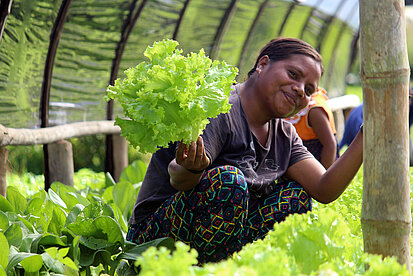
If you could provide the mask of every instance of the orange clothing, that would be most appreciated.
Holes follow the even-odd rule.
[[[317,107],[321,107],[325,111],[328,116],[331,128],[334,134],[336,134],[336,131],[334,122],[334,118],[330,108],[328,107],[327,102],[328,96],[327,98],[327,93],[324,89],[320,88],[311,96],[311,98],[308,106],[301,111],[293,117],[285,119],[292,123],[295,127],[299,136],[304,140],[319,139],[310,125],[309,126],[308,117],[309,111],[313,108]]]

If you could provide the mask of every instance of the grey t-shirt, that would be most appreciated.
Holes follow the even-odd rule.
[[[273,190],[277,180],[281,178],[289,167],[301,160],[313,157],[303,145],[292,124],[282,119],[271,119],[270,124],[270,131],[265,145],[261,145],[250,129],[238,94],[234,93],[228,98],[232,106],[230,111],[210,120],[202,135],[207,155],[211,162],[209,169],[223,165],[231,165],[237,167],[244,173],[250,193],[250,207]],[[138,223],[152,213],[168,198],[177,192],[170,184],[167,166],[175,157],[176,142],[167,148],[159,149],[152,157],[136,201],[129,223],[134,224]]]

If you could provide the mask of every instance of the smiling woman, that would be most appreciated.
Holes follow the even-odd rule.
[[[127,239],[139,244],[163,237],[168,237],[185,242],[198,251],[200,263],[221,261],[240,249],[243,245],[264,237],[275,223],[282,221],[290,214],[307,212],[312,209],[312,198],[325,203],[333,201],[343,192],[358,170],[362,161],[362,134],[359,135],[339,161],[326,172],[324,168],[304,147],[292,124],[282,119],[296,113],[306,106],[312,93],[316,91],[323,71],[322,60],[317,51],[304,41],[291,38],[279,38],[270,41],[262,50],[246,81],[235,86],[229,98],[230,111],[211,118],[202,135],[194,142],[187,144],[177,142],[166,148],[159,149],[152,157],[132,213]]]

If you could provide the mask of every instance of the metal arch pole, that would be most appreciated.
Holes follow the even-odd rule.
[[[261,4],[253,21],[250,27],[246,38],[243,44],[239,57],[237,67],[240,68],[243,66],[243,59],[247,49],[253,33],[258,23],[260,18],[264,11],[267,6],[268,6],[269,0],[264,0]]]
[[[358,6],[358,2],[354,3],[353,7],[348,14],[346,18],[342,23],[338,32],[338,36],[335,41],[331,57],[325,71],[325,80],[326,78],[325,88],[328,89],[330,84],[332,74],[334,65],[338,52],[337,50],[343,36],[344,29],[349,25],[345,22],[349,22],[355,15],[354,11]],[[357,50],[357,46],[358,36],[357,34],[360,32],[357,29],[357,31],[353,37],[353,39],[351,45],[350,60],[348,65],[348,69],[346,73],[346,76],[350,71],[352,62],[353,64],[355,57],[356,56],[353,57],[354,53],[358,52],[354,49],[355,46]],[[355,36],[357,36],[357,39],[355,39]]]
[[[301,31],[300,38],[301,39],[303,39],[304,33],[307,28],[311,18],[314,13],[314,12],[321,4],[324,0],[319,0],[313,7],[310,12],[307,18]]]
[[[234,13],[236,9],[236,5],[238,1],[239,0],[232,0],[221,19],[220,24],[215,35],[213,42],[211,46],[210,55],[212,59],[216,59],[218,56],[223,37],[224,37],[227,27],[228,27]]]
[[[190,0],[186,0],[183,7],[180,12],[178,21],[177,22],[175,29],[173,33],[172,39],[175,40],[177,40],[178,35],[179,31],[183,18],[184,15],[186,11],[189,4]]]
[[[342,0],[336,8],[336,9],[332,15],[331,14],[327,21],[323,26],[319,36],[317,40],[318,40],[318,44],[316,47],[317,51],[321,53],[321,45],[322,45],[324,41],[330,26],[340,10],[341,10],[345,2],[349,0]]]
[[[279,30],[278,35],[279,36],[281,36],[285,26],[288,20],[290,15],[294,9],[298,4],[297,2],[292,2],[287,11],[286,15],[285,15],[282,23]]]
[[[50,37],[50,41],[47,55],[42,85],[41,92],[40,107],[40,111],[41,127],[44,128],[50,126],[48,121],[49,117],[49,105],[50,93],[51,81],[53,72],[53,68],[57,50],[63,28],[69,9],[72,0],[63,0],[59,10],[59,12],[52,29]],[[44,161],[44,168],[45,188],[46,192],[50,187],[49,166],[48,167],[49,160],[48,149],[48,145],[44,143],[43,147]]]
[[[7,17],[9,16],[11,12],[11,8],[13,1],[11,0],[4,0],[0,2],[0,44],[2,39],[2,38],[5,27],[7,21]]]
[[[109,83],[111,85],[113,85],[117,77],[119,69],[122,56],[128,39],[141,13],[147,2],[147,0],[143,0],[134,14],[134,11],[138,0],[134,0],[131,6],[130,11],[123,25],[120,38],[115,51],[115,56],[113,60],[112,65]],[[106,135],[106,147],[105,168],[105,172],[109,172],[113,177],[114,173],[114,148],[113,135]],[[107,120],[113,120],[113,107],[114,103],[113,100],[110,100],[107,105]]]

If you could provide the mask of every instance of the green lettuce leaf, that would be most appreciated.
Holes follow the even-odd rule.
[[[229,65],[223,61],[212,61],[202,49],[197,53],[191,53],[186,56],[182,55],[182,50],[175,48],[180,44],[173,40],[162,40],[148,47],[144,53],[150,62],[143,62],[125,71],[126,78],[117,80],[107,88],[106,100],[117,100],[123,108],[125,118],[116,118],[115,124],[120,126],[123,135],[134,146],[139,148],[142,153],[153,153],[160,147],[166,147],[171,142],[182,141],[187,144],[197,139],[209,122],[208,118],[212,118],[229,111],[231,106],[228,102],[228,98],[238,72],[237,68]]]

